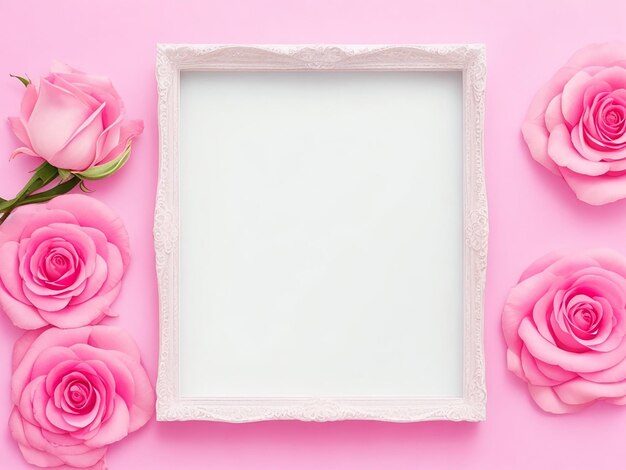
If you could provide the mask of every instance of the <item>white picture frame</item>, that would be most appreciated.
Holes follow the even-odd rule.
[[[272,46],[159,44],[157,48],[158,117],[160,159],[155,211],[154,236],[159,294],[160,344],[157,387],[157,419],[162,421],[179,420],[203,420],[237,422],[290,419],[309,421],[356,420],[375,420],[406,422],[434,420],[481,421],[485,419],[486,407],[485,369],[483,339],[483,307],[487,251],[488,223],[483,156],[483,130],[486,69],[484,45],[412,45],[358,46],[312,45]],[[202,370],[211,371],[197,351],[212,351],[210,341],[181,340],[181,331],[188,335],[201,334],[206,325],[196,327],[184,322],[201,322],[202,307],[194,308],[203,299],[192,294],[201,289],[210,291],[211,285],[181,285],[191,282],[194,260],[181,255],[181,241],[199,244],[190,224],[186,233],[182,225],[205,216],[181,218],[182,213],[190,214],[190,198],[206,197],[207,192],[188,194],[194,166],[181,164],[181,145],[188,151],[190,139],[183,131],[205,132],[181,111],[181,102],[200,113],[230,93],[248,92],[250,83],[227,79],[209,86],[186,78],[188,72],[244,74],[255,73],[264,81],[264,93],[280,93],[298,81],[272,84],[270,78],[282,72],[317,74],[344,73],[365,73],[376,84],[380,73],[413,73],[447,72],[459,73],[459,123],[458,168],[460,201],[458,211],[458,292],[451,290],[450,297],[457,295],[459,300],[458,335],[450,339],[458,350],[458,392],[450,396],[410,396],[393,393],[393,380],[368,381],[363,390],[374,390],[378,383],[389,384],[382,394],[342,394],[299,393],[297,387],[285,388],[297,392],[272,395],[275,380],[267,378],[267,388],[248,395],[231,383],[220,388],[219,381],[200,376]],[[214,121],[202,114],[207,130],[229,134],[222,119]],[[317,378],[308,385],[322,383],[319,370],[302,370],[295,374],[292,366],[290,376],[306,377],[309,372]],[[424,355],[438,349],[441,340],[427,346],[429,336],[424,336]],[[202,247],[188,247],[187,253],[194,251],[194,258],[207,256]],[[208,163],[202,170],[214,174],[222,166]],[[181,88],[181,81],[197,88],[193,96]],[[190,390],[211,390],[204,395],[182,393],[185,386]],[[195,302],[193,307],[181,312],[181,289],[184,293],[182,303]],[[212,202],[207,214],[220,214],[218,203]],[[231,361],[232,350],[214,356]],[[338,75],[328,80],[330,89],[334,89]],[[425,83],[438,86],[430,74]],[[404,391],[416,386],[414,382],[408,381]],[[338,388],[351,389],[349,384],[339,384]],[[406,369],[390,372],[407,375]],[[224,88],[214,93],[217,83]],[[438,386],[438,378],[434,375],[432,382]],[[248,378],[248,387],[257,379]],[[232,327],[228,317],[223,323]],[[232,135],[246,131],[235,129]],[[354,101],[364,98],[354,94]],[[311,136],[317,129],[308,129]],[[247,209],[238,207],[244,215]],[[205,139],[203,145],[212,145]]]

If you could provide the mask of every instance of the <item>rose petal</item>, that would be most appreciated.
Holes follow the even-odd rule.
[[[530,151],[531,155],[535,160],[553,173],[559,175],[558,165],[549,157],[548,148],[549,133],[543,122],[539,123],[527,121],[522,124],[521,130],[524,139]]]
[[[27,147],[30,148],[31,144],[27,129],[21,119],[17,117],[9,117],[8,119],[11,128],[16,137]]]
[[[97,324],[104,316],[116,316],[110,309],[110,305],[119,294],[121,288],[121,284],[119,284],[108,292],[101,294],[82,303],[75,305],[68,304],[61,312],[56,312],[39,310],[40,317],[50,324],[60,328],[74,328],[85,325]]]
[[[138,362],[140,361],[140,352],[135,342],[127,331],[117,327],[102,325],[92,329],[89,338],[85,343],[97,348],[108,350],[114,350],[122,352]]]
[[[3,285],[0,284],[0,310],[5,313],[16,327],[24,329],[38,329],[48,325],[44,318],[43,320],[36,309],[30,305],[25,304],[17,300],[6,291]]]
[[[69,75],[54,73],[46,77],[50,82],[69,92],[84,103],[93,113],[100,107],[102,103],[96,99],[82,86],[78,86],[70,80],[65,79]]]
[[[550,265],[545,268],[545,271],[559,277],[566,276],[570,276],[574,273],[595,267],[599,267],[599,262],[592,257],[588,252],[583,251],[581,252],[572,254],[556,260]]]
[[[40,353],[37,357],[32,366],[32,370],[31,374],[35,377],[44,376],[50,373],[54,368],[67,361],[75,363],[80,359],[69,347],[63,346],[51,346]]]
[[[623,62],[625,57],[624,50],[625,44],[618,42],[609,42],[611,43],[592,44],[578,50],[567,62],[567,66],[576,69],[584,68],[593,65],[604,65]]]
[[[134,399],[130,408],[130,431],[133,432],[146,424],[151,418],[154,412],[154,408],[156,397],[154,389],[144,367],[137,361],[128,356],[123,356],[122,359],[133,376],[134,384]]]
[[[24,458],[29,463],[41,467],[55,467],[63,464],[64,462],[56,456],[40,451],[31,447],[26,438],[24,431],[23,421],[14,407],[9,419],[9,426],[12,437],[16,440]]]
[[[570,136],[570,140],[573,147],[577,152],[589,160],[599,162],[601,161],[607,164],[612,171],[612,167],[619,168],[623,159],[626,158],[626,148],[614,150],[615,149],[606,148],[599,150],[588,144],[583,136],[580,136],[585,132],[579,124],[572,129]]]
[[[30,118],[38,98],[38,93],[35,86],[31,84],[26,86],[24,95],[22,99],[20,111],[20,117],[26,124]],[[30,147],[30,139],[28,144]],[[25,141],[22,142],[26,143]]]
[[[601,82],[599,81],[605,82],[613,89],[622,89],[626,88],[626,69],[621,66],[608,66],[599,71],[594,77],[594,81]]]
[[[135,378],[133,374],[138,366],[143,369],[134,359],[130,359],[133,363],[128,366],[126,361],[121,357],[127,355],[119,351],[101,349],[85,344],[72,345],[72,351],[81,359],[85,361],[94,361],[98,362],[107,369],[107,373],[111,375],[110,381],[114,383],[111,387],[124,399],[128,406],[132,406],[132,404],[135,399]],[[136,379],[141,381],[141,376]]]
[[[561,168],[560,170],[566,182],[575,193],[577,198],[582,201],[592,205],[601,205],[616,201],[621,199],[626,198],[626,174],[613,176],[604,175],[598,176],[591,176],[578,174],[566,168]]]
[[[29,303],[23,292],[21,278],[19,274],[19,259],[18,254],[19,244],[14,241],[8,241],[1,245],[0,246],[0,265],[2,268],[0,271],[0,281],[8,293],[17,300],[23,303]]]
[[[561,110],[561,106],[562,96],[559,94],[552,99],[549,103],[545,113],[545,125],[549,133],[554,129],[554,127],[565,122],[565,119],[563,115]]]
[[[87,413],[83,414],[64,414],[64,421],[70,425],[78,429],[82,429],[86,428],[91,425],[95,421],[97,416],[101,413],[101,407],[107,406],[103,404],[104,399],[98,391],[94,390],[95,399],[95,403],[93,408]]]
[[[626,380],[626,358],[614,366],[605,369],[601,369],[597,371],[579,374],[582,379],[592,382],[605,383],[610,383],[624,381]]]
[[[585,255],[593,259],[603,268],[608,271],[614,272],[626,280],[626,258],[614,250],[603,248],[599,248],[595,249],[590,249],[585,251]]]
[[[30,374],[33,365],[39,354],[50,347],[57,346],[69,346],[80,343],[85,343],[89,337],[92,327],[79,328],[62,330],[51,328],[42,331],[40,335],[33,341],[13,373],[11,385],[13,402],[17,402],[22,391],[30,379]]]
[[[34,341],[38,338],[42,331],[40,330],[32,330],[24,333],[15,343],[13,348],[12,359],[12,372],[14,372],[23,359],[26,354]]]
[[[71,468],[94,469],[103,469],[103,460],[108,448],[104,447],[101,448],[93,448],[87,452],[77,455],[64,455],[63,457],[64,463]]]
[[[107,292],[115,288],[117,288],[121,281],[124,273],[124,263],[121,252],[117,246],[109,243],[107,245],[107,277],[104,284],[102,286],[102,292]]]
[[[528,278],[544,271],[551,265],[558,261],[567,256],[568,253],[564,251],[553,251],[539,258],[535,261],[527,268],[524,271],[520,277],[519,282],[521,282]]]
[[[143,121],[137,120],[130,120],[122,122],[120,129],[119,144],[111,149],[107,154],[103,153],[102,158],[95,162],[97,164],[105,164],[113,160],[119,156],[133,139],[142,133],[144,128]]]
[[[11,214],[21,218],[19,222],[15,218],[16,225],[19,225],[20,234],[17,240],[30,238],[34,232],[44,227],[48,227],[52,224],[60,224],[75,225],[79,223],[70,211],[50,210],[48,205],[44,210],[42,206],[21,206]],[[19,228],[5,227],[7,222],[1,226],[0,230],[16,230]],[[40,210],[31,210],[26,208],[36,207]]]
[[[626,342],[624,342],[614,350],[605,353],[593,351],[582,353],[574,353],[562,350],[542,337],[535,329],[527,318],[522,320],[519,329],[520,337],[532,355],[537,358],[546,363],[558,366],[566,370],[580,373],[591,372],[608,368],[613,366],[620,362],[626,355]]]
[[[68,139],[87,119],[92,113],[89,107],[71,93],[53,84],[48,79],[42,79],[39,91],[39,96],[28,121],[27,126],[33,147],[36,153],[47,159],[55,155],[60,149],[64,147]]]
[[[583,95],[590,80],[592,78],[590,74],[584,70],[579,70],[564,86],[562,96],[562,109],[563,115],[569,124],[572,126],[576,125],[580,119],[583,109]]]
[[[576,377],[578,374],[562,369],[561,367],[545,363],[535,358],[535,362],[539,370],[547,377],[558,382],[562,383]]]
[[[95,265],[94,270],[86,280],[85,289],[79,295],[75,296],[70,300],[70,304],[73,305],[84,302],[92,298],[99,292],[107,278],[108,270],[106,261],[100,256],[95,256]]]
[[[532,318],[538,331],[544,338],[552,343],[555,343],[555,338],[549,320],[552,320],[553,308],[552,304],[555,296],[555,291],[559,289],[559,285],[552,284],[549,290],[538,299],[537,299],[532,311]]]
[[[611,383],[600,383],[592,382],[579,378],[554,387],[554,391],[563,402],[572,405],[582,405],[589,404],[599,399],[608,398],[621,398],[626,396],[626,381]]]
[[[524,373],[525,380],[530,384],[541,386],[552,386],[560,384],[562,382],[551,379],[542,373],[537,366],[535,359],[531,356],[526,347],[522,347],[521,363]]]
[[[50,70],[56,75],[62,77],[65,81],[77,84],[91,91],[98,90],[108,94],[120,98],[113,86],[110,78],[103,76],[88,74],[75,69],[64,64],[63,66],[55,66],[55,68]]]
[[[34,307],[38,309],[42,309],[48,311],[59,311],[65,308],[68,304],[70,299],[68,298],[63,298],[48,296],[44,296],[38,295],[34,293],[28,289],[24,289],[24,292],[29,301]]]
[[[48,159],[52,165],[74,171],[83,171],[92,166],[96,157],[96,143],[98,136],[103,132],[102,113],[104,106],[104,102],[99,108],[95,110],[67,140],[57,152]]]
[[[27,443],[32,447],[57,457],[66,463],[69,456],[75,456],[85,454],[94,450],[82,443],[78,444],[62,445],[56,442],[49,441],[46,437],[47,436],[53,435],[53,433],[46,432],[46,434],[39,428],[25,420],[22,423],[24,427],[24,433]]]
[[[39,155],[33,150],[29,148],[25,147],[19,147],[12,152],[10,156],[10,159],[23,155],[35,157],[39,157]]]
[[[56,209],[70,211],[76,219],[79,225],[96,228],[104,234],[109,242],[117,246],[120,250],[124,263],[124,267],[127,268],[130,258],[130,251],[128,234],[120,217],[112,210],[102,203],[88,196],[79,194],[71,194],[51,200],[47,205],[49,209]]]
[[[519,353],[521,352],[522,342],[519,336],[519,328],[523,320],[531,313],[535,303],[549,288],[556,278],[550,273],[544,272],[528,278],[522,281],[511,290],[502,314],[502,326],[506,343],[510,349]]]
[[[591,161],[582,157],[580,153],[573,147],[570,133],[564,124],[558,124],[553,130],[550,135],[548,143],[548,154],[559,167],[564,167],[568,168],[573,172],[594,176],[602,175],[608,172],[610,168],[609,163]]]
[[[98,433],[91,439],[85,441],[85,445],[95,448],[101,447],[119,441],[128,435],[129,431],[129,412],[125,402],[121,397],[116,396],[113,408],[114,412],[107,421],[103,422]]]
[[[554,391],[552,387],[541,386],[537,386],[529,384],[528,389],[530,394],[539,407],[548,412],[558,414],[570,413],[579,411],[585,407],[584,405],[572,405],[563,402]]]
[[[32,381],[28,383],[21,395],[19,402],[14,402],[22,418],[27,421],[34,424],[41,424],[41,408],[34,409],[35,407],[41,405],[45,407],[47,401],[47,397],[45,393],[45,379],[45,376],[35,377]],[[57,431],[57,429],[50,425],[50,429]]]

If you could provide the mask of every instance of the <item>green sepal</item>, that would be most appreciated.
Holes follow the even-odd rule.
[[[10,74],[10,76],[17,79],[26,87],[31,84],[31,81],[27,78],[21,76]]]
[[[59,176],[61,180],[61,182],[65,182],[72,178],[73,176],[73,174],[68,170],[59,168],[58,171]]]
[[[94,191],[92,190],[91,190],[86,186],[84,181],[82,179],[80,182],[80,187],[81,191],[85,192],[86,193],[90,193]]]
[[[104,164],[95,166],[81,172],[76,172],[75,174],[82,179],[89,180],[95,180],[102,179],[111,175],[120,169],[126,162],[129,158],[131,153],[130,143],[121,154],[116,159]]]

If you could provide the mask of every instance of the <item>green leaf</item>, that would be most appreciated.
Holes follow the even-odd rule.
[[[57,196],[64,194],[68,192],[79,184],[82,181],[77,177],[72,176],[70,180],[60,184],[49,190],[45,191],[35,194],[30,195],[23,200],[20,205],[24,205],[45,202],[50,200]]]
[[[7,201],[5,200],[0,203],[0,212],[4,212],[7,209],[12,205],[14,201],[13,200]]]
[[[46,186],[56,179],[59,175],[57,168],[44,161],[36,170],[33,175],[27,183],[14,199],[7,201],[0,202],[0,212],[4,212],[6,213],[21,205],[22,201],[31,194]]]
[[[106,164],[95,166],[84,171],[75,173],[78,176],[82,179],[91,180],[98,180],[110,176],[121,168],[129,158],[131,153],[130,143],[119,156]]]
[[[23,199],[28,195],[40,189],[50,183],[59,176],[58,169],[46,162],[44,162],[38,167],[29,181],[13,200],[14,202]]]
[[[25,86],[27,86],[31,84],[31,81],[27,78],[21,76],[10,74],[10,76],[17,79]]]
[[[43,162],[36,170],[31,178],[21,191],[17,195],[14,199],[0,203],[0,210],[3,214],[0,218],[0,224],[2,224],[13,210],[23,204],[26,199],[33,193],[46,186],[59,177],[58,169],[47,162]]]

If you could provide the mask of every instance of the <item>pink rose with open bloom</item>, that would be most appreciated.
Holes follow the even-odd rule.
[[[611,43],[586,47],[576,53],[537,94],[531,105],[522,128],[522,132],[533,158],[555,174],[561,175],[580,200],[595,205],[606,204],[626,197],[626,44]]]
[[[0,310],[4,311],[16,326],[26,329],[36,329],[50,324],[63,328],[79,327],[99,322],[105,315],[113,315],[109,308],[121,289],[121,280],[130,259],[128,235],[120,218],[103,203],[85,195],[63,195],[44,204],[28,205],[17,208],[0,228]]]
[[[152,416],[155,400],[154,390],[140,360],[140,352],[131,337],[121,328],[100,325],[64,330],[54,328],[26,333],[15,345],[13,356],[13,375],[11,385],[11,397],[14,407],[9,420],[10,430],[24,457],[31,464],[42,467],[103,469],[107,446],[125,437],[143,426]]]
[[[567,255],[552,253],[538,260],[523,273],[519,282],[510,292],[502,316],[503,333],[508,347],[507,356],[508,368],[527,383],[531,396],[542,409],[554,413],[564,413],[576,411],[600,400],[619,405],[626,405],[626,257],[609,250],[589,250],[577,254]]]
[[[39,88],[29,83],[22,101],[20,116],[8,118],[12,129],[24,146],[17,149],[12,155],[24,154],[40,157],[55,167],[78,173],[96,167],[110,174],[112,162],[119,161],[121,167],[130,153],[126,151],[132,139],[143,131],[143,123],[139,120],[126,120],[123,102],[108,78],[84,73],[62,64],[54,64],[49,75],[41,80]],[[101,177],[96,169],[86,174],[92,179]]]

